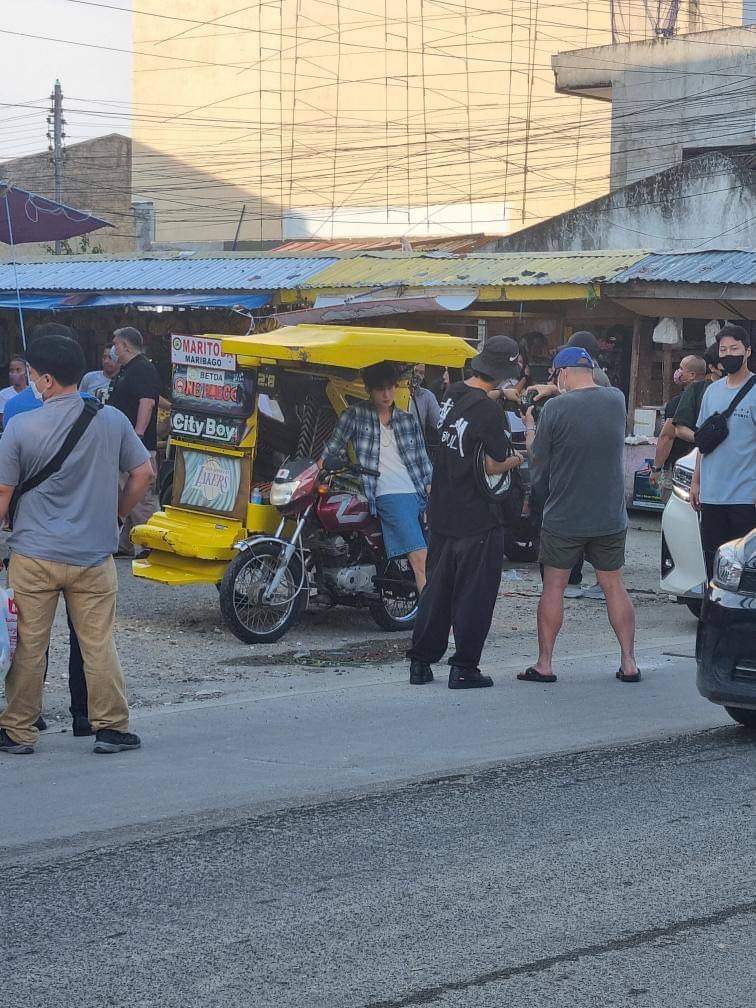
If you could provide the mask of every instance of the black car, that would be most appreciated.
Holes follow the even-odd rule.
[[[698,629],[696,653],[697,661],[697,687],[702,696],[717,704],[721,704],[735,721],[747,727],[756,729],[756,528],[743,538],[724,544],[716,554],[713,578],[709,587]]]

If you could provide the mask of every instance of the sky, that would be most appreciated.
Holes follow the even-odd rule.
[[[3,0],[0,30],[0,160],[47,149],[46,119],[50,96],[55,79],[59,78],[63,89],[67,144],[110,132],[130,133],[131,67],[131,0],[101,0],[110,7],[119,7],[123,12],[68,0]],[[71,45],[61,41],[44,41],[41,37],[82,42],[126,50],[117,52]]]

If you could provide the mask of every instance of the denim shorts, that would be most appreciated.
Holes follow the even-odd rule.
[[[426,548],[427,544],[420,518],[427,507],[417,494],[407,493],[381,495],[376,498],[376,509],[381,524],[387,558],[404,556],[413,551]]]

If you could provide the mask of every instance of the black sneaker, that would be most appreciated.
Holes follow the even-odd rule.
[[[93,749],[93,753],[108,754],[137,749],[141,746],[141,739],[135,734],[126,732],[126,733],[111,729],[101,729],[96,732],[96,740]]]
[[[427,663],[413,660],[410,665],[410,684],[417,685],[426,684],[432,682],[434,678],[431,666]]]
[[[28,744],[15,742],[4,729],[0,728],[0,751],[18,755],[34,754],[34,747]]]
[[[451,689],[468,689],[489,687],[493,686],[493,679],[489,676],[482,674],[479,669],[468,669],[452,666],[450,670],[448,686]]]
[[[35,726],[39,732],[47,731],[48,725],[44,718],[40,715],[34,723],[34,728]]]
[[[90,722],[86,716],[82,715],[75,715],[73,718],[73,735],[76,737],[81,737],[92,736],[94,733]]]

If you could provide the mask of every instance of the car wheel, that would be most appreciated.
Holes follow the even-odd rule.
[[[747,728],[756,730],[756,710],[753,709],[725,706],[725,709],[729,716],[738,723]]]

